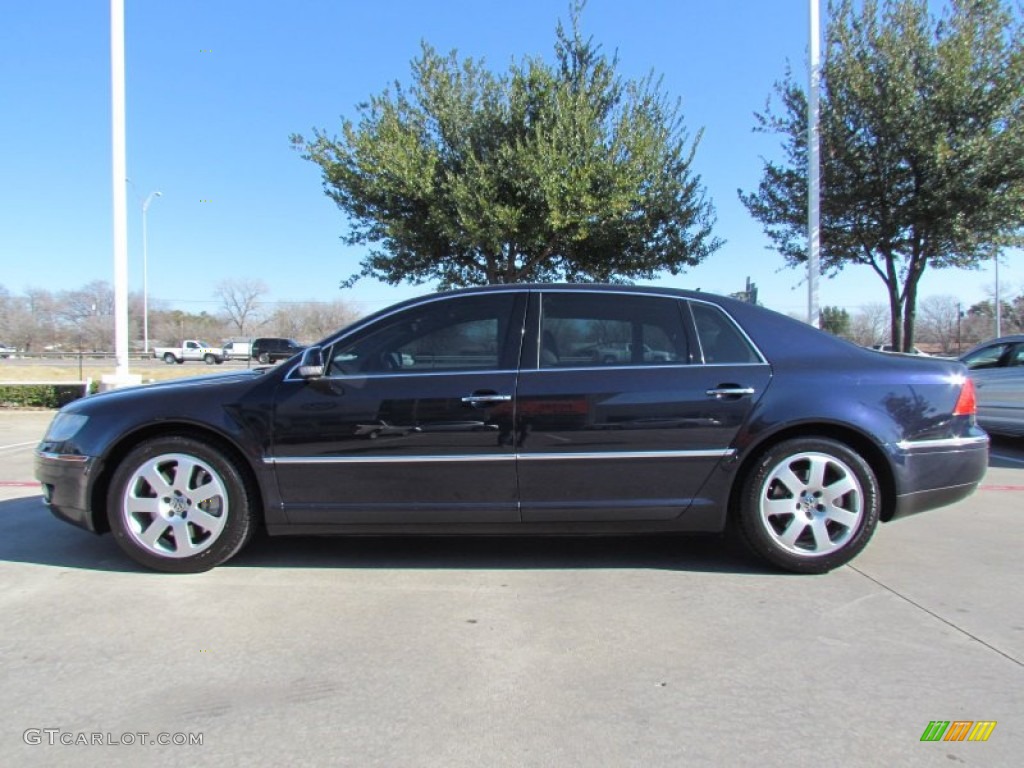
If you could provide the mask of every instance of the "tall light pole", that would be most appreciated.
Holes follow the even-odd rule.
[[[148,313],[148,248],[147,225],[147,215],[148,209],[154,197],[159,197],[163,195],[159,191],[155,191],[150,193],[142,204],[142,225],[143,247],[143,321],[144,343],[144,352],[148,358],[149,352]]]
[[[114,387],[127,383],[130,377],[127,330],[127,220],[126,198],[123,180],[126,176],[125,121],[125,57],[124,34],[124,0],[110,0],[111,47],[112,125],[113,228],[115,319],[115,332],[116,372],[109,382]]]
[[[810,0],[809,63],[808,144],[808,323],[819,328],[819,307],[818,282],[820,271],[820,167],[819,99],[820,79],[820,18],[819,0]]]
[[[1001,298],[999,280],[999,251],[996,250],[993,257],[995,273],[995,336],[998,337],[1002,336],[1001,327]]]

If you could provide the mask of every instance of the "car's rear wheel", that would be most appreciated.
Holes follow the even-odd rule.
[[[108,517],[111,530],[119,546],[137,562],[157,570],[180,573],[205,571],[228,560],[246,543],[255,526],[253,503],[244,480],[236,465],[216,450],[196,439],[174,436],[146,441],[129,453],[114,472],[108,496]]]
[[[850,561],[866,546],[879,522],[880,492],[876,475],[864,458],[842,442],[824,438],[798,438],[779,443],[762,454],[743,483],[737,521],[743,540],[753,552],[782,569],[803,573],[824,573]]]
[[[167,365],[174,364],[176,360],[175,356],[171,353],[167,353],[163,356],[163,360]]]
[[[212,354],[206,354],[203,359],[207,365],[213,365],[217,362],[217,358]]]
[[[268,364],[270,361],[270,355],[267,353],[261,353],[258,357],[258,361],[262,364]]]

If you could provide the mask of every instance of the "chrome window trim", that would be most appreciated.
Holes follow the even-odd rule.
[[[643,291],[618,291],[613,288],[595,289],[555,287],[548,288],[542,286],[535,289],[542,295],[549,293],[578,294],[611,294],[623,296],[639,296],[665,299],[685,303],[691,323],[695,325],[690,308],[690,303],[698,303],[712,307],[722,313],[739,332],[760,359],[759,363],[691,363],[681,364],[677,367],[713,367],[747,365],[770,365],[766,357],[745,330],[725,308],[715,302],[698,298]],[[538,355],[538,367],[521,370],[584,370],[626,368],[632,369],[670,366],[658,366],[636,365],[610,366],[598,364],[573,369],[563,368],[540,368]],[[538,319],[538,343],[539,345],[543,321],[543,299]],[[698,332],[696,340],[703,362],[704,356],[702,344]]]
[[[464,296],[489,295],[512,293],[538,293],[542,296],[547,293],[637,296],[663,299],[685,303],[692,322],[692,313],[689,308],[691,303],[699,303],[713,307],[724,314],[760,358],[760,362],[750,363],[691,363],[660,365],[615,366],[601,365],[567,368],[519,367],[518,372],[535,371],[597,370],[622,368],[639,369],[666,367],[706,367],[770,365],[766,357],[742,326],[725,308],[715,302],[694,297],[680,296],[656,292],[631,290],[626,291],[608,287],[591,289],[556,286],[531,285],[530,287],[514,286],[477,293],[432,295],[395,308],[383,314],[371,316],[347,328],[340,334],[326,339],[315,346],[325,347],[336,344],[370,325],[404,311],[439,301],[450,300]],[[398,372],[367,374],[359,376],[323,376],[331,380],[401,375],[438,375],[454,372],[406,373]],[[299,365],[295,364],[283,378],[281,382],[306,382],[305,378],[295,375]],[[502,373],[510,371],[486,369],[472,372],[483,373]],[[703,361],[703,351],[698,333],[696,340]],[[537,319],[540,324],[543,320],[543,305]],[[538,332],[538,345],[541,336]]]
[[[582,367],[556,367],[521,369],[520,374],[554,373],[588,371],[643,370],[677,369],[694,371],[700,369],[726,367],[732,368],[743,367],[755,367],[770,366],[764,362],[756,363],[714,363],[710,364],[696,363],[673,363],[626,365],[612,365],[608,364]]]
[[[362,456],[346,457],[342,456],[320,457],[264,457],[263,462],[268,465],[297,465],[360,464],[483,462],[504,462],[520,460],[532,461],[565,460],[611,460],[677,458],[724,458],[735,454],[735,449],[704,450],[569,453],[526,453],[504,454],[461,455],[379,456]]]
[[[321,350],[325,347],[335,345],[350,336],[373,324],[402,312],[438,301],[459,299],[463,297],[480,296],[488,296],[511,293],[529,293],[530,289],[519,287],[511,287],[503,289],[474,293],[437,295],[427,296],[395,308],[381,315],[376,315],[350,326],[337,336],[329,337],[324,341],[313,346],[319,346]],[[367,374],[359,376],[328,376],[325,369],[324,379],[336,380],[343,378],[353,378],[397,375],[439,375],[443,373],[460,373],[460,371],[403,374],[399,372]],[[300,366],[296,364],[283,378],[282,382],[293,381],[303,382],[307,379],[293,375]],[[480,369],[479,373],[504,372],[504,369]]]
[[[739,322],[723,307],[713,302],[694,298],[696,299],[684,299],[691,304],[696,303],[712,307],[722,313],[747,342],[761,360],[762,364],[769,364],[766,357]],[[702,361],[704,360],[703,344],[690,305],[687,309],[693,326]],[[697,364],[710,366],[719,365],[745,365],[741,363],[732,364],[728,363],[715,363],[709,364],[704,362]]]
[[[519,372],[515,369],[471,369],[467,370],[441,371],[402,371],[380,372],[360,374],[342,374],[329,376],[324,375],[321,380],[337,381],[418,376],[416,377],[437,376],[493,375],[508,374],[514,375]],[[305,382],[305,379],[296,378],[285,380]]]

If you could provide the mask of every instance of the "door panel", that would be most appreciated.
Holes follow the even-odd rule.
[[[524,371],[520,378],[517,408],[520,484],[523,521],[669,520],[683,514],[720,461],[727,455],[733,438],[770,378],[767,365],[751,365],[725,369],[701,366],[577,371]],[[706,393],[725,384],[739,384],[753,389],[756,394],[734,397],[710,396]]]
[[[324,350],[327,375],[314,381],[287,380],[279,387],[274,414],[273,460],[284,508],[291,523],[319,524],[396,524],[519,521],[513,433],[513,404],[517,375],[512,360],[518,360],[526,293],[507,293],[435,299],[385,318]]]
[[[524,522],[672,520],[684,513],[721,459],[730,453],[733,438],[770,380],[770,369],[752,349],[734,353],[741,362],[713,365],[691,364],[704,359],[685,302],[670,297],[622,295],[609,302],[607,294],[549,291],[530,308],[534,316],[527,322],[537,340],[536,362],[521,372],[516,403],[516,434],[519,457],[520,497]]]

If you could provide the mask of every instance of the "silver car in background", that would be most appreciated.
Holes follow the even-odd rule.
[[[1011,335],[984,342],[962,355],[960,359],[968,368],[975,385],[977,398],[977,422],[988,431],[994,433],[1024,436],[1024,335]]]

